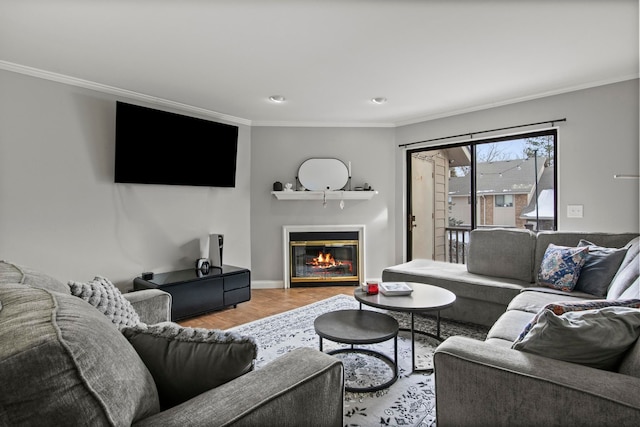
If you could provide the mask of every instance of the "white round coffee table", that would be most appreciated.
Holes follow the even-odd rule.
[[[429,372],[433,369],[420,370],[415,367],[415,333],[423,334],[431,337],[439,341],[443,340],[440,334],[440,311],[450,307],[455,303],[456,295],[452,292],[445,289],[432,285],[410,282],[404,282],[413,289],[411,295],[399,296],[386,296],[381,293],[370,295],[359,288],[354,291],[354,298],[362,304],[373,307],[402,312],[409,312],[411,315],[411,324],[410,328],[412,345],[412,367],[413,371],[425,371]],[[414,313],[436,312],[436,335],[423,331],[416,331],[414,325]]]

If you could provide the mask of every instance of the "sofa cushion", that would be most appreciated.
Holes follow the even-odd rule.
[[[163,407],[171,407],[227,382],[252,370],[257,356],[257,345],[254,339],[225,331],[183,327],[171,322],[165,322],[149,326],[143,324],[133,327],[123,329],[123,333],[136,350],[150,371],[157,385]]]
[[[27,267],[6,261],[0,261],[0,285],[10,283],[18,283],[52,291],[65,293],[69,293],[68,287],[63,283],[56,279],[50,276]]]
[[[549,244],[542,261],[538,277],[539,284],[564,291],[569,291],[573,290],[581,273],[581,269],[585,262],[589,247],[568,247]]]
[[[134,326],[141,322],[139,317],[132,305],[110,281],[104,277],[96,276],[93,280],[86,283],[71,281],[68,284],[72,295],[79,297],[86,301],[97,309],[109,319],[120,329],[129,326]]]
[[[588,247],[589,250],[579,276],[575,289],[597,296],[602,297],[606,295],[607,291],[627,252],[627,248],[609,248],[596,245],[586,240],[582,239],[579,243],[578,247]]]
[[[71,295],[39,289],[21,284],[7,284],[0,287],[0,296],[3,306],[0,316],[0,380],[3,390],[0,394],[1,422],[10,425],[68,425],[75,422],[90,425],[130,425],[135,421],[159,412],[157,392],[151,375],[133,348],[113,324],[103,315],[84,301]]]
[[[447,289],[454,293],[459,298],[466,298],[483,301],[490,301],[506,305],[522,290],[531,283],[514,279],[502,278],[470,273],[465,265],[424,259],[416,259],[406,263],[385,268],[382,275],[383,281],[410,282],[416,282],[429,284]]]
[[[551,303],[555,303],[559,301],[576,302],[593,299],[593,295],[577,291],[571,292],[566,292],[550,288],[540,287],[532,287],[524,290],[509,303],[507,310],[517,310],[524,311],[536,314],[546,306]]]
[[[640,276],[640,237],[634,239],[625,246],[627,250],[626,255],[621,264],[618,271],[612,281],[607,293],[607,299],[615,299],[620,297]]]
[[[470,273],[482,275],[515,279],[531,283],[533,279],[532,275],[533,267],[533,257],[536,239],[535,234],[528,230],[518,229],[476,229],[470,232],[469,253],[467,268]]]
[[[559,315],[550,309],[544,309],[539,315],[536,322],[524,337],[518,339],[513,345],[514,349],[556,359],[601,369],[612,370],[616,369],[626,352],[635,342],[640,334],[640,309],[618,306],[610,306],[604,308],[565,312]]]
[[[496,321],[487,334],[487,340],[499,339],[509,341],[509,345],[510,347],[522,332],[523,328],[538,314],[519,310],[508,310]]]

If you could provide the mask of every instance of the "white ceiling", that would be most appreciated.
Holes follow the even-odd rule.
[[[239,0],[0,0],[0,68],[95,88],[128,97],[192,110],[213,117],[254,125],[347,126],[395,126],[638,77],[639,71],[638,0],[471,1]],[[272,104],[269,95],[285,95],[286,103]],[[369,100],[374,97],[387,97],[388,103],[378,106]]]

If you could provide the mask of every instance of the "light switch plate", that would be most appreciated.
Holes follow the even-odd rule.
[[[567,205],[567,218],[583,218],[583,205]]]

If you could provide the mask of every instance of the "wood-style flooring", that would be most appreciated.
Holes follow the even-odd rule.
[[[353,295],[355,286],[328,286],[324,287],[306,287],[283,289],[251,289],[251,300],[238,304],[236,308],[230,308],[177,322],[183,326],[213,329],[226,329],[296,308],[340,294]]]

